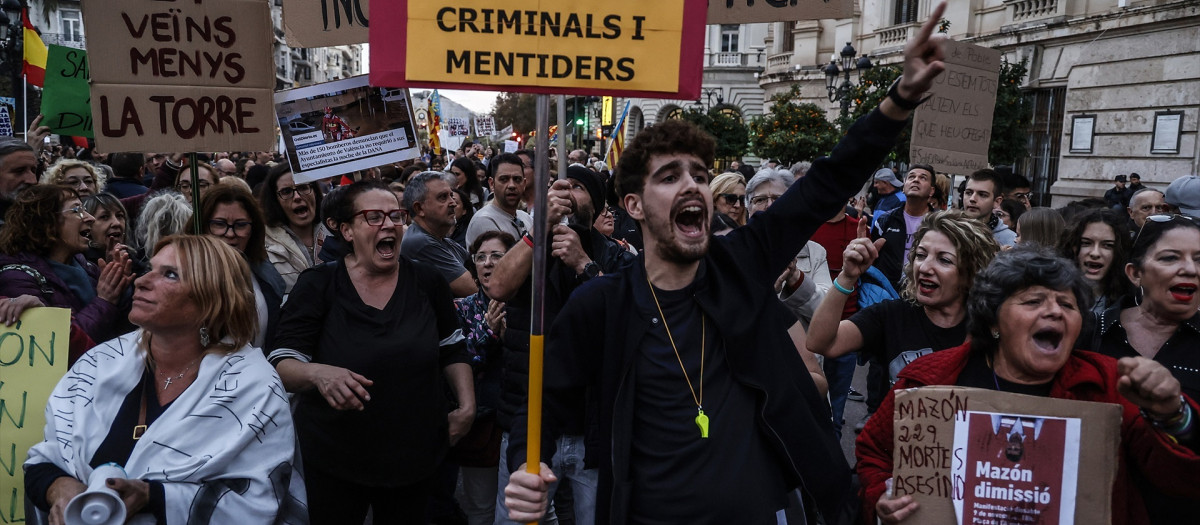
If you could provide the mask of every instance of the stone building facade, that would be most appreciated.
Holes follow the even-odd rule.
[[[1116,175],[1139,172],[1144,183],[1161,188],[1179,176],[1200,173],[1200,143],[1197,139],[1197,122],[1200,117],[1200,2],[1193,0],[953,0],[945,13],[950,38],[1000,50],[1011,63],[1027,58],[1029,73],[1022,86],[1034,110],[1028,156],[1016,168],[1034,181],[1040,204],[1058,206],[1072,200],[1102,195]],[[771,23],[765,42],[768,57],[759,82],[767,97],[799,82],[804,99],[829,108],[831,121],[838,112],[837,104],[828,102],[822,68],[847,42],[879,64],[900,63],[904,43],[931,11],[934,0],[859,0],[852,19]]]
[[[677,116],[681,112],[693,107],[705,110],[715,107],[746,122],[763,113],[764,93],[757,76],[763,71],[769,51],[764,45],[770,24],[745,24],[707,25],[705,34],[704,67],[701,98],[697,100],[680,100],[632,98],[626,130],[629,138],[646,126]],[[624,100],[618,100],[617,108],[624,108]],[[753,156],[746,160],[757,161]]]

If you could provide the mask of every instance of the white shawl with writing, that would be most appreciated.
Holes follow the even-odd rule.
[[[274,524],[307,524],[307,510],[302,475],[294,461],[295,436],[286,392],[277,374],[258,349],[247,346],[231,354],[209,353],[201,361],[197,378],[142,435],[124,468],[130,477],[163,483],[167,522],[194,525],[237,523]],[[146,351],[139,344],[141,329],[91,349],[77,361],[57,385],[47,404],[44,441],[31,448],[26,465],[51,462],[85,483],[92,471],[89,462],[106,436],[124,399],[140,383],[146,364]]]

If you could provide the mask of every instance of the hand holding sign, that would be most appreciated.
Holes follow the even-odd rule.
[[[893,480],[890,478],[885,482],[887,489],[876,505],[876,514],[883,523],[893,524],[902,522],[919,508],[919,504],[909,495],[902,496],[898,498],[893,498],[892,491]]]

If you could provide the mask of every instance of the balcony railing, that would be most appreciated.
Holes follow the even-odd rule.
[[[770,56],[767,60],[767,68],[784,67],[790,65],[792,53],[788,52]]]
[[[1059,14],[1060,0],[1006,0],[1005,2],[1011,9],[1011,18],[1014,22],[1018,22],[1043,18],[1054,16]]]
[[[48,45],[52,44],[79,49],[85,49],[85,37],[82,35],[78,35],[55,33],[41,33],[41,39]]]
[[[712,66],[746,66],[746,55],[739,52],[722,52],[713,54]]]
[[[880,29],[875,32],[879,39],[879,47],[886,47],[898,45],[902,45],[909,40],[912,32],[919,26],[914,23],[909,23]]]

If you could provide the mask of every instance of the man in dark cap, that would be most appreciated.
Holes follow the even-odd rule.
[[[1127,179],[1125,175],[1117,175],[1114,179],[1114,187],[1109,189],[1104,195],[1104,199],[1110,208],[1119,211],[1123,211],[1128,203],[1130,195],[1126,185]]]

